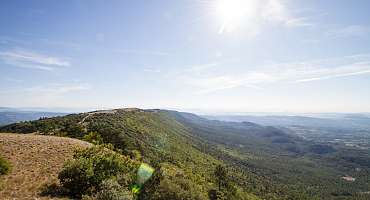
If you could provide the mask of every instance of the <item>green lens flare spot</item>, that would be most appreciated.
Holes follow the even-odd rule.
[[[142,163],[139,168],[137,174],[137,179],[136,183],[141,186],[142,185],[148,180],[150,179],[154,172],[154,168],[153,168],[148,165],[144,163]]]
[[[134,195],[136,195],[140,193],[141,189],[142,188],[138,185],[136,184],[132,186],[131,191]]]

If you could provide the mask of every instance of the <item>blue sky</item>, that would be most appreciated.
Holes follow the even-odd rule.
[[[110,108],[122,107],[169,108],[192,111],[269,112],[370,112],[370,23],[370,1],[320,0],[299,1],[287,0],[228,0],[167,0],[147,1],[143,0],[81,1],[72,0],[24,1],[0,1],[0,106],[25,107]]]

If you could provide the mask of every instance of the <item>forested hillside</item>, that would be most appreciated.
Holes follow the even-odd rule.
[[[83,139],[100,138],[98,143],[112,144],[114,150],[139,163],[146,163],[155,169],[154,176],[141,188],[137,198],[142,199],[295,199],[369,199],[369,152],[364,151],[353,153],[354,150],[338,146],[309,142],[293,134],[274,127],[269,127],[247,122],[226,122],[205,119],[193,114],[164,110],[116,109],[117,110],[98,111],[37,120],[12,124],[0,128],[0,132],[33,133],[62,136]],[[349,181],[342,178],[344,176],[356,177],[355,181]]]

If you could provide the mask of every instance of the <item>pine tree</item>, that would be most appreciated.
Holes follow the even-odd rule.
[[[217,165],[216,170],[215,168],[214,174],[216,178],[216,181],[218,185],[218,190],[221,191],[222,187],[224,187],[226,185],[228,177],[227,176],[227,172],[226,168],[223,165],[219,164],[221,165]]]

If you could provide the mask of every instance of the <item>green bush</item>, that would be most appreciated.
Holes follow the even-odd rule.
[[[60,131],[62,136],[78,138],[83,138],[83,137],[86,133],[86,132],[83,126],[79,124],[73,124],[67,123]]]
[[[99,133],[95,132],[88,132],[90,133],[86,135],[83,137],[83,141],[84,140],[93,144],[100,145],[98,144],[102,144],[104,143],[103,140],[102,136]]]
[[[128,189],[123,187],[115,180],[111,179],[107,180],[104,180],[101,185],[100,187],[100,191],[96,194],[96,199],[99,200],[133,200],[133,196],[130,191],[126,190]]]
[[[133,172],[137,167],[132,161],[113,151],[102,146],[94,146],[94,147],[76,152],[72,160],[66,162],[62,170],[59,174],[58,177],[62,186],[74,197],[80,197],[84,194],[89,194],[100,190],[100,187],[103,181],[108,179],[115,178],[120,174],[129,174]]]
[[[171,165],[167,165],[161,167],[151,178],[150,180],[143,185],[143,191],[139,194],[138,199],[141,200],[195,200],[204,200],[208,199],[205,194],[201,192],[201,187],[185,176],[184,172],[175,166]]]
[[[6,160],[4,158],[0,157],[0,175],[3,175],[9,173],[11,169],[11,167],[10,163]]]

